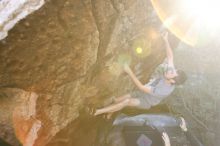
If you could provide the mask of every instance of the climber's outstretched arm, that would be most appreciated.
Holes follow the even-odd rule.
[[[142,91],[146,93],[150,93],[151,91],[151,89],[150,88],[145,86],[140,82],[136,76],[132,71],[128,65],[126,65],[128,64],[124,65],[124,71],[130,76],[132,80],[138,88]]]
[[[173,56],[173,52],[168,39],[168,32],[165,32],[162,36],[165,43],[166,53],[168,64],[168,66],[173,67],[174,67]]]

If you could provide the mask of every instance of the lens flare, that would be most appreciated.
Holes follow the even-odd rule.
[[[220,1],[218,0],[184,0],[182,4],[183,8],[188,16],[195,18],[196,20],[197,21],[204,26],[210,29],[217,29],[218,26],[219,28],[220,22],[219,15],[220,11],[219,7],[220,5]]]
[[[136,57],[140,58],[144,58],[150,55],[151,53],[152,46],[151,42],[151,38],[147,37],[140,37],[138,38],[134,40],[133,39],[133,44],[132,49],[134,53],[135,55],[136,53]]]
[[[137,55],[138,54],[142,54],[143,50],[141,47],[137,47],[136,50]]]
[[[151,0],[153,6],[159,17],[163,23],[163,26],[167,28],[174,34],[184,42],[193,46],[195,45],[199,45],[207,41],[207,42],[213,39],[214,38],[219,38],[220,30],[220,18],[219,20],[218,16],[220,13],[220,1],[218,0],[180,0],[176,1],[170,0]]]

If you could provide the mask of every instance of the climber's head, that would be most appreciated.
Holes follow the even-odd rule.
[[[167,80],[171,83],[176,85],[180,85],[184,83],[186,81],[187,77],[184,71],[180,70],[169,69],[171,70],[167,70],[164,75]]]
[[[174,80],[176,85],[180,85],[184,83],[187,79],[187,77],[184,71],[182,70],[177,70],[177,76],[172,79]]]

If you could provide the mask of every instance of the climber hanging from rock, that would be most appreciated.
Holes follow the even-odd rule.
[[[151,80],[146,84],[145,85],[141,83],[133,72],[127,64],[124,65],[124,71],[128,74],[139,90],[130,92],[131,93],[115,98],[113,98],[113,103],[103,108],[97,109],[90,109],[90,113],[91,113],[95,116],[103,114],[107,114],[107,118],[111,116],[111,114],[124,108],[130,106],[128,107],[133,107],[143,109],[148,109],[160,103],[161,101],[172,93],[176,85],[179,85],[184,83],[186,79],[186,77],[185,73],[181,70],[176,70],[173,61],[173,52],[170,46],[168,39],[168,32],[165,32],[162,36],[163,39],[165,43],[166,53],[166,58],[163,64],[160,65],[162,71],[156,72]]]

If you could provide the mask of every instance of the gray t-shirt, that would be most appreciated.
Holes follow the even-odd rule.
[[[148,100],[151,105],[153,105],[157,104],[166,97],[170,95],[173,91],[175,87],[175,85],[172,85],[166,82],[166,80],[164,76],[165,72],[170,71],[175,71],[175,68],[173,67],[168,66],[168,65],[165,60],[164,63],[158,66],[154,73],[152,75],[152,79],[144,86],[146,86],[150,87],[151,91],[150,95],[153,97],[148,99],[150,100]]]
[[[158,82],[156,84],[152,84],[150,85],[151,91],[150,96],[151,94],[152,99],[151,97],[150,99],[148,95],[148,100],[149,98],[148,102],[152,105],[155,105],[161,102],[161,101],[172,93],[175,87],[176,86],[167,83],[165,78],[164,77],[160,77],[160,78],[154,80],[156,81],[152,83]]]
[[[145,93],[141,91],[136,91],[131,93],[131,96],[140,100],[140,103],[139,108],[144,109],[148,109],[152,106],[159,104],[161,101],[172,93],[175,87],[175,86],[170,84],[166,82],[166,80],[164,76],[164,73],[169,70],[175,70],[174,67],[169,67],[166,63],[166,62],[158,66],[154,73],[152,74],[152,78],[145,86],[149,87],[151,89],[151,93]]]

